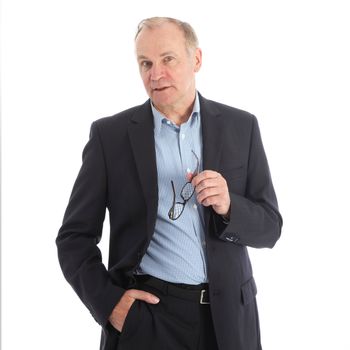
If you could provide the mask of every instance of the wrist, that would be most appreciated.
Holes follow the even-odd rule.
[[[221,216],[225,224],[226,222],[226,224],[229,223],[230,219],[230,212],[231,206],[230,206],[226,214],[222,215]]]

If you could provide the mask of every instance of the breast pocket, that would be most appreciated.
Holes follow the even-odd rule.
[[[245,190],[246,174],[246,170],[243,164],[241,163],[233,163],[226,166],[221,168],[221,175],[225,178],[230,192],[236,193],[239,194],[243,194]]]
[[[226,178],[230,180],[235,179],[241,178],[244,174],[245,170],[243,164],[235,164],[237,165],[233,165],[230,167],[223,167],[222,170],[222,175]]]

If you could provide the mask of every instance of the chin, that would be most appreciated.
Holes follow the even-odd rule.
[[[168,106],[172,104],[174,100],[173,98],[169,96],[165,97],[154,96],[151,98],[153,103],[158,106]]]

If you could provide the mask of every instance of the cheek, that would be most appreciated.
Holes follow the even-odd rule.
[[[141,74],[141,76],[143,83],[146,88],[149,88],[150,84],[150,82],[148,74]]]
[[[177,80],[173,78],[176,77],[173,72],[167,69],[163,71],[163,80],[167,81],[168,82],[173,82]]]
[[[187,69],[185,70],[180,70],[178,71],[176,77],[177,75],[177,80],[180,84],[184,86],[188,85],[189,82],[193,80],[192,79],[193,72]]]

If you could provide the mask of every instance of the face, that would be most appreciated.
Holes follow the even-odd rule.
[[[140,32],[136,40],[136,52],[140,73],[147,93],[158,110],[162,111],[171,110],[181,110],[189,108],[193,102],[195,97],[195,73],[199,71],[201,64],[201,49],[187,49],[183,32],[175,25],[171,23],[164,23],[152,29],[145,28]]]

